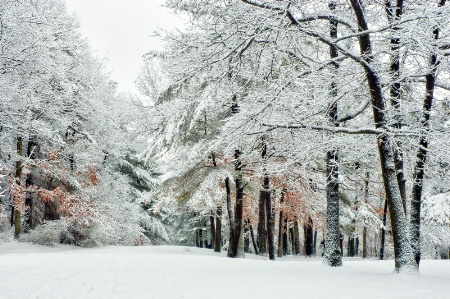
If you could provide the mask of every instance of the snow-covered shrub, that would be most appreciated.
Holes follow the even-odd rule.
[[[63,218],[62,219],[53,221],[48,221],[28,233],[20,235],[20,241],[29,242],[42,245],[50,246],[54,246],[60,243],[62,237],[68,234],[69,223]]]
[[[426,258],[450,258],[448,257],[450,246],[450,232],[449,228],[450,224],[450,192],[448,192],[424,198],[422,206],[421,224],[422,222],[421,233],[422,236],[421,241],[422,255]]]

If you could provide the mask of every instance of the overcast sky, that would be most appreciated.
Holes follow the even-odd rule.
[[[153,32],[159,28],[171,30],[176,27],[182,27],[183,22],[179,17],[175,16],[167,9],[163,7],[164,0],[66,0],[69,12],[75,12],[80,20],[82,33],[88,38],[92,46],[101,57],[107,56],[109,69],[113,71],[112,78],[119,83],[119,91],[132,92],[137,92],[134,81],[142,64],[142,55],[152,49],[161,49],[161,45],[156,38],[152,37]]]

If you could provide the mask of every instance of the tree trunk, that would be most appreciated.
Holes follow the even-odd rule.
[[[211,211],[210,220],[211,239],[211,247],[213,247],[215,243],[215,234],[216,236],[215,229],[215,218],[213,214],[213,211]]]
[[[394,242],[395,262],[395,268],[397,272],[406,269],[418,271],[418,268],[413,257],[411,243],[408,234],[408,226],[403,208],[403,204],[398,183],[390,137],[386,135],[377,136],[380,163],[385,190],[389,208]],[[371,98],[372,109],[376,128],[382,128],[388,126],[388,121],[386,113],[386,107],[379,75],[376,72],[372,65],[374,58],[372,54],[371,43],[369,32],[359,35],[360,52],[364,61],[362,64],[366,74]],[[350,0],[352,7],[357,19],[360,31],[367,31],[368,27],[365,18],[364,13],[359,0]]]
[[[437,53],[433,52],[429,58],[429,62],[431,70],[429,74],[426,75],[426,95],[423,103],[421,125],[425,134],[421,135],[419,142],[419,147],[417,152],[413,178],[413,183],[411,199],[411,209],[410,213],[411,217],[410,222],[410,234],[412,249],[415,261],[418,267],[420,263],[421,256],[420,245],[420,225],[421,209],[422,195],[425,172],[425,168],[428,152],[428,146],[429,142],[428,137],[430,129],[430,125],[431,109],[433,104],[434,92],[436,81],[436,70],[439,63],[438,60]],[[433,32],[435,41],[439,39],[439,28],[436,28]],[[440,0],[439,7],[441,7],[445,5],[446,0]]]
[[[400,46],[400,39],[397,32],[400,29],[397,27],[393,27],[393,37],[391,38],[390,47],[391,53],[390,64],[391,82],[393,82],[390,87],[390,101],[394,111],[394,120],[393,127],[397,129],[402,129],[402,123],[400,107],[400,98],[401,84],[399,79],[400,75],[400,54],[399,50]],[[400,140],[395,140],[393,148],[394,158],[394,162],[397,174],[397,180],[403,205],[405,216],[406,214],[406,180],[404,177],[404,172],[402,144]],[[386,0],[385,4],[389,23],[391,24],[400,20],[403,12],[403,0],[397,0],[396,7],[392,8],[390,0]]]
[[[242,164],[240,158],[241,154],[240,150],[236,149],[235,152],[235,170],[237,171],[237,175],[235,180],[236,184],[236,203],[233,223],[230,229],[230,237],[229,244],[228,257],[234,258],[238,257],[239,243],[242,237],[243,227],[242,219],[243,215],[243,196],[244,194],[243,189],[244,189],[242,177]]]
[[[21,156],[23,156],[23,138],[20,136],[18,136],[17,141],[17,152],[19,156],[19,160],[16,163],[16,172],[15,177],[17,185],[21,185],[22,178],[23,172],[23,164]],[[15,225],[14,238],[17,239],[19,238],[22,228],[22,212],[20,208],[20,203],[16,201],[14,203],[15,208],[14,213],[14,221]]]
[[[363,231],[363,241],[362,239],[363,245],[362,243],[363,249],[362,256],[363,258],[367,258],[367,228],[368,227],[364,226]]]
[[[230,231],[231,233],[231,229],[233,225],[233,216],[231,198],[231,193],[230,182],[229,177],[226,177],[225,180],[226,198],[227,210],[229,223]]]
[[[261,189],[259,196],[259,218],[257,236],[258,245],[259,251],[259,255],[260,255],[264,256],[267,252],[267,240],[266,219],[266,204],[265,191]]]
[[[295,255],[299,255],[300,253],[300,245],[299,232],[299,228],[298,221],[295,217],[294,224],[294,234],[295,240],[294,238],[295,244]]]
[[[203,248],[203,231],[201,227],[199,230],[199,248]]]
[[[221,252],[221,248],[222,236],[221,232],[222,228],[222,206],[220,205],[218,206],[217,207],[216,216],[215,223],[216,221],[214,244],[214,251],[217,252]]]
[[[265,167],[266,167],[268,157],[267,156],[267,145],[265,140],[265,136],[263,136],[262,139],[261,157],[262,157],[264,168],[263,187],[266,206],[265,207],[266,211],[267,227],[267,238],[269,258],[271,260],[275,260],[275,255],[274,232],[274,225],[275,227],[274,218],[274,213],[272,210],[272,204],[270,188],[270,180],[269,176],[266,171]]]
[[[271,260],[275,260],[275,254],[274,235],[274,229],[275,223],[274,218],[274,214],[272,210],[271,194],[268,188],[269,188],[269,178],[267,177],[265,178],[264,179],[264,185],[266,189],[266,208],[268,224],[267,237],[268,243],[269,259]]]
[[[36,221],[33,218],[33,194],[30,192],[26,192],[25,205],[27,207],[27,211],[26,224],[23,231],[27,232],[31,229],[34,229],[36,225]],[[36,160],[37,152],[39,148],[37,141],[37,137],[34,135],[30,135],[27,146],[27,157],[31,160]],[[25,185],[28,188],[34,184],[33,179],[33,173],[32,169],[35,167],[32,164],[26,178]]]
[[[247,253],[249,253],[250,247],[250,235],[248,226],[249,225],[244,225],[244,252]],[[245,221],[244,221],[244,224],[247,222]]]
[[[284,231],[283,224],[283,212],[284,211],[280,210],[279,217],[279,222],[278,241],[278,256],[280,259],[283,255],[283,229]],[[282,207],[282,205],[284,201],[284,197],[285,195],[284,190],[281,195],[280,203]]]
[[[305,255],[309,257],[310,257],[313,255],[314,247],[314,237],[313,226],[313,222],[311,218],[309,218],[308,223],[304,226],[306,227],[305,244]]]
[[[255,255],[258,255],[258,249],[255,239],[253,230],[253,226],[252,226],[249,221],[250,229],[250,231],[252,242],[254,249]]]
[[[314,230],[314,234],[313,249],[313,255],[316,256],[317,240],[317,230]]]
[[[385,231],[387,220],[387,211],[388,205],[387,198],[384,202],[383,219],[383,227],[381,231],[381,235],[380,254],[380,260],[384,260],[385,239]]]
[[[363,230],[363,252],[362,257],[365,258],[367,257],[367,227],[365,222]],[[365,195],[364,197],[365,203],[366,205],[368,204],[369,188],[368,190],[369,184],[370,173],[368,172],[366,172],[365,187]]]
[[[288,255],[289,253],[288,249],[289,245],[288,232],[288,220],[286,217],[283,221],[283,232],[282,236],[283,250],[283,255]]]
[[[294,229],[292,225],[290,225],[289,228],[290,244],[291,245],[290,248],[290,252],[293,256],[295,254],[295,250]]]
[[[327,167],[327,183],[326,187],[327,191],[327,235],[325,247],[325,258],[328,264],[333,267],[342,265],[342,260],[339,245],[340,230],[339,223],[339,181],[338,177],[339,173],[338,160],[338,152],[335,148],[327,152],[327,159],[326,163]],[[338,118],[337,102],[333,103],[329,110],[328,116],[329,120],[334,126],[338,126],[337,120]],[[337,23],[330,21],[330,36],[332,39],[337,38]],[[335,99],[337,96],[337,89],[336,82],[332,80],[331,85],[330,98]],[[338,52],[336,47],[330,46],[330,58],[333,59],[338,57]],[[329,6],[331,10],[335,9],[336,5],[333,1]],[[334,64],[335,69],[338,70],[338,64]]]

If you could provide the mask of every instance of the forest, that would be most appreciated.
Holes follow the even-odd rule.
[[[145,53],[135,82],[140,94],[121,93],[107,71],[104,58],[98,56],[81,33],[77,16],[69,13],[63,0],[0,0],[0,243],[15,242],[55,246],[62,244],[85,248],[119,245],[128,246],[161,245],[197,247],[234,258],[261,257],[273,261],[299,256],[315,257],[330,267],[345,267],[346,257],[392,261],[391,271],[418,273],[424,259],[449,259],[450,243],[450,4],[445,0],[327,0],[166,0],[165,7],[189,20],[186,29],[157,33],[165,49]]]

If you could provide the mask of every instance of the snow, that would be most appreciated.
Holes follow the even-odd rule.
[[[262,257],[247,254],[245,259],[228,259],[225,252],[219,254],[207,249],[173,246],[159,246],[125,247],[115,246],[87,249],[76,248],[68,246],[44,247],[22,243],[12,242],[0,244],[0,297],[9,299],[20,298],[301,298],[449,298],[450,290],[450,261],[442,260],[425,260],[421,262],[421,275],[398,274],[393,272],[394,261],[363,260],[359,258],[344,258],[344,267],[332,268],[322,263],[322,258],[285,257],[274,262]]]

